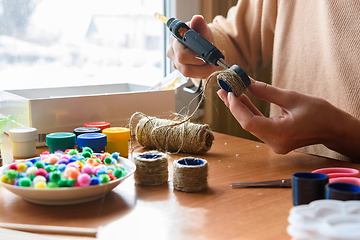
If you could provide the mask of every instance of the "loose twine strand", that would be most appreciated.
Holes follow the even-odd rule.
[[[201,98],[193,113],[186,117],[172,120],[165,119],[161,119],[154,117],[150,117],[143,113],[137,112],[132,115],[130,119],[130,128],[131,136],[135,136],[139,144],[146,148],[153,149],[158,149],[162,151],[168,151],[177,153],[181,152],[193,154],[201,154],[206,152],[211,148],[214,136],[208,124],[201,124],[191,123],[190,120],[198,110],[205,98],[205,92],[215,77],[219,80],[226,82],[231,88],[236,96],[241,94],[246,88],[240,77],[231,69],[227,69],[225,70],[213,72],[206,80],[201,94]],[[139,121],[135,129],[135,134],[133,127],[133,121],[138,116],[142,117]],[[132,151],[134,151],[133,142],[131,137],[130,143]]]

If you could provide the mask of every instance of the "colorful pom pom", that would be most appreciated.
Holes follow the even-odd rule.
[[[18,174],[18,171],[13,169],[9,169],[6,173],[6,178],[10,180],[12,180],[16,178]]]
[[[24,187],[29,187],[33,184],[32,183],[31,179],[27,177],[24,177],[20,179],[18,183],[19,186]]]
[[[83,173],[79,175],[77,179],[78,185],[83,187],[86,186],[90,185],[91,179],[90,175]]]
[[[116,158],[118,158],[118,153],[108,154],[110,153],[93,153],[92,148],[85,148],[81,154],[70,150],[65,152],[57,151],[55,153],[51,154],[44,152],[39,157],[17,162],[9,165],[10,166],[4,168],[0,177],[1,182],[21,187],[32,187],[37,189],[44,188],[71,187],[83,187],[106,183],[117,179],[126,175],[123,167],[116,164]],[[78,153],[76,154],[70,155],[70,153]]]

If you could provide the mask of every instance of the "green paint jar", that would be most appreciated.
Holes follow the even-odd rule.
[[[74,149],[74,147],[76,143],[76,136],[74,133],[64,132],[59,132],[55,133],[51,133],[46,135],[46,144],[49,148],[49,152],[52,153],[53,153],[58,150],[63,151],[67,150],[68,149]]]

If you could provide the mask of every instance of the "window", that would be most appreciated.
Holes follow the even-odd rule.
[[[164,0],[133,0],[129,1],[121,0],[0,0],[0,90],[21,89],[48,87],[73,86],[130,82],[137,83],[150,86],[160,81],[164,76],[165,63],[164,30],[164,24],[154,17],[155,12],[164,13]]]

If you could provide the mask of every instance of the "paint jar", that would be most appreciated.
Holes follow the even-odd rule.
[[[75,129],[73,130],[75,131],[73,131],[76,136],[76,140],[78,136],[82,134],[93,133],[101,133],[102,130],[100,128],[94,127],[79,127]],[[82,150],[78,147],[77,145],[77,149],[80,150]]]
[[[296,206],[305,204],[309,204],[311,202],[316,200],[325,199],[326,195],[326,186],[329,181],[328,175],[321,173],[297,172],[292,175],[291,185],[292,187],[292,197],[293,205]]]
[[[96,127],[102,129],[100,130],[104,130],[106,128],[110,128],[110,123],[106,122],[87,122],[89,123],[85,123],[84,126],[85,127]]]
[[[79,127],[75,129],[74,128],[74,133],[76,136],[77,137],[82,134],[93,133],[101,133],[102,130],[100,128],[96,127]]]
[[[58,150],[63,151],[67,150],[68,149],[74,149],[75,144],[76,140],[76,136],[74,133],[64,132],[59,132],[55,133],[51,133],[46,135],[46,144],[49,148],[49,152],[52,153],[53,153]]]
[[[18,128],[14,128],[9,130],[9,139],[10,139],[12,143],[13,157],[18,158],[27,158],[34,157],[36,154],[36,140],[38,136],[36,128],[28,127],[20,127]]]
[[[341,182],[336,182],[334,183],[329,183],[326,188],[327,193],[326,194],[326,198],[329,199],[340,200],[344,201],[351,200],[359,200],[360,198],[360,186],[351,183]]]
[[[87,134],[82,134],[78,136],[77,137],[77,145],[79,149],[81,149],[85,147],[89,147],[96,153],[100,153],[105,152],[105,147],[107,144],[107,137],[105,134],[101,133],[85,133]]]
[[[102,131],[103,133],[107,135],[107,145],[105,148],[106,152],[112,153],[114,152],[118,152],[122,157],[126,157],[128,156],[128,152],[130,136],[130,130],[127,128],[118,127],[114,127],[112,128],[107,128]]]

